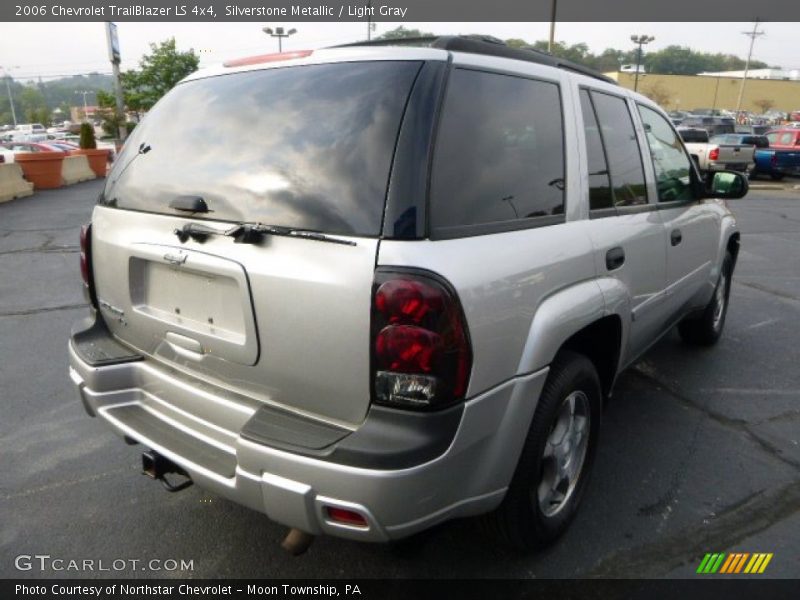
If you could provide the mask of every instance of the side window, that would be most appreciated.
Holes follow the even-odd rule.
[[[436,143],[431,179],[431,227],[437,229],[498,223],[503,230],[523,227],[518,222],[523,219],[563,214],[565,178],[562,117],[560,94],[557,84],[517,77],[456,68],[451,74]]]
[[[589,187],[589,202],[591,210],[613,207],[613,199],[608,167],[594,109],[588,91],[583,88],[580,92],[580,98],[586,141]]]
[[[603,93],[593,91],[591,95],[593,100],[609,166],[615,204],[616,207],[647,204],[647,197],[645,180],[641,154],[631,116],[624,99]]]
[[[778,143],[781,145],[791,145],[793,141],[793,135],[790,131],[785,133],[781,134],[780,139]]]
[[[691,163],[677,135],[671,126],[658,112],[641,105],[637,105],[644,125],[655,173],[659,202],[684,201],[693,199],[690,176],[691,168]]]
[[[766,136],[769,142],[769,145],[775,145],[777,142],[778,138],[778,134],[776,133],[771,133]]]

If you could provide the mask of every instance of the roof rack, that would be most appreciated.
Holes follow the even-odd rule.
[[[376,46],[397,46],[428,47],[458,52],[462,52],[494,56],[541,64],[567,70],[617,85],[616,81],[592,69],[538,50],[530,46],[521,48],[510,47],[503,41],[492,36],[477,35],[439,36],[372,40],[340,45],[335,47]]]

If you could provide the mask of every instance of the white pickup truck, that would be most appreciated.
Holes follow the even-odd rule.
[[[46,140],[47,138],[46,128],[42,124],[36,123],[31,123],[27,124],[20,124],[14,129],[3,136],[4,140],[12,142],[41,142]]]
[[[724,143],[709,143],[709,134],[705,129],[697,128],[678,128],[678,132],[683,140],[687,149],[702,173],[726,170],[732,170],[742,172],[749,172],[754,166],[754,146]]]

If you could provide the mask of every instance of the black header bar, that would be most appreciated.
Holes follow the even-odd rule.
[[[200,22],[229,21],[312,22],[378,21],[383,22],[547,22],[551,20],[552,0],[371,0],[354,0],[350,2],[315,0],[179,0],[174,1],[134,0],[4,0],[0,5],[0,21],[147,21]],[[745,22],[758,19],[764,22],[787,22],[800,21],[800,3],[795,0],[759,0],[755,2],[737,2],[730,0],[672,0],[665,2],[645,0],[557,0],[556,21],[565,22]]]

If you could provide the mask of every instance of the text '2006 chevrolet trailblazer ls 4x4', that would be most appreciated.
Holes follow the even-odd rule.
[[[541,547],[563,533],[582,499],[596,450],[603,406],[618,374],[675,324],[687,342],[711,345],[722,332],[739,240],[734,218],[720,199],[742,197],[748,189],[744,175],[724,171],[704,183],[666,115],[652,102],[576,65],[484,38],[450,36],[403,47],[364,45],[246,59],[194,74],[165,96],[136,129],[112,171],[82,239],[81,267],[93,315],[74,330],[70,345],[71,375],[87,410],[127,439],[145,445],[144,469],[170,487],[182,476],[292,528],[301,538],[323,533],[372,542],[399,539],[454,517],[485,514],[506,541],[519,548]]]

